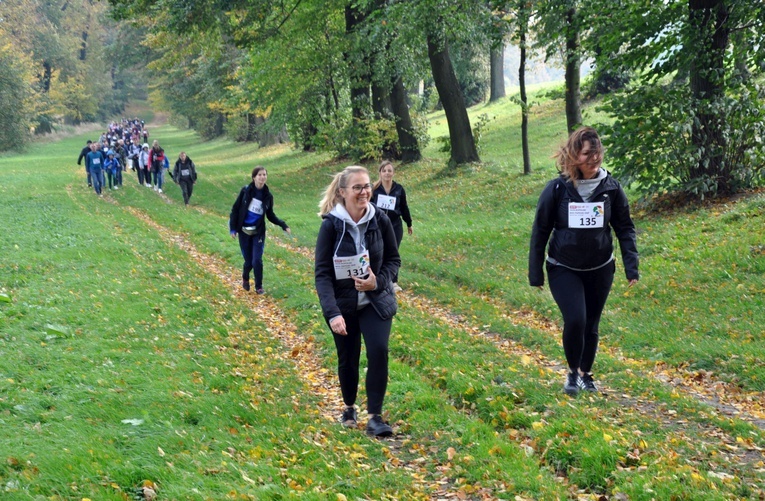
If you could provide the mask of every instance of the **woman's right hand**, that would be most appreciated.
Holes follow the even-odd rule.
[[[340,335],[347,335],[346,325],[343,316],[338,316],[330,321],[330,327],[333,332]]]
[[[237,232],[230,232],[230,234],[232,238],[236,238],[237,236]]]

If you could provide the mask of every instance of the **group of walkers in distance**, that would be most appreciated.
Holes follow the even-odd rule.
[[[123,184],[123,173],[129,170],[136,172],[138,185],[153,188],[157,193],[162,193],[165,179],[165,171],[169,170],[170,162],[159,142],[155,139],[150,147],[148,143],[149,133],[143,120],[136,118],[110,123],[106,132],[102,133],[98,141],[94,142],[89,139],[80,154],[76,164],[81,165],[85,161],[88,187],[93,187],[97,195],[102,196],[107,182],[109,190],[118,190]],[[185,152],[181,152],[174,166],[172,178],[181,188],[185,206],[188,206],[197,178],[196,166]]]
[[[383,420],[382,411],[388,380],[388,355],[393,316],[397,313],[398,274],[401,261],[399,250],[406,222],[409,236],[414,232],[405,189],[393,180],[395,170],[392,162],[386,161],[379,165],[379,177],[373,186],[367,168],[351,165],[334,176],[318,205],[321,222],[315,248],[315,286],[325,321],[333,336],[337,354],[337,369],[344,406],[340,420],[344,426],[356,428],[358,419],[356,404],[359,383],[362,340],[366,349],[367,434],[377,437],[392,436],[393,428]],[[596,130],[584,126],[571,134],[555,155],[559,176],[549,182],[539,197],[529,247],[528,284],[543,290],[546,270],[549,287],[563,318],[562,344],[568,368],[562,390],[569,395],[599,391],[592,373],[599,342],[599,322],[614,280],[616,266],[612,233],[617,237],[629,287],[639,281],[636,233],[626,196],[620,184],[602,167],[604,150]],[[112,125],[104,140],[84,148],[78,163],[85,157],[89,182],[100,195],[104,169],[109,173],[109,188],[116,189],[122,185],[121,171],[126,169],[126,158],[137,173],[140,184],[162,191],[162,163],[167,164],[166,156],[156,140],[150,149],[145,139],[140,149],[134,139],[145,129],[135,120]],[[267,220],[291,234],[291,228],[274,213],[274,196],[266,183],[269,173],[260,165],[251,171],[251,182],[240,189],[229,216],[229,234],[238,241],[243,259],[242,288],[250,292],[250,272],[254,274],[256,294],[264,294],[263,260]],[[181,151],[172,175],[183,191],[184,201],[187,205],[196,176],[194,163]]]

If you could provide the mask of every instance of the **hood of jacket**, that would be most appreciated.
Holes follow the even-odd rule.
[[[363,252],[365,245],[363,235],[369,223],[374,217],[375,211],[375,207],[370,203],[366,212],[358,222],[355,222],[350,215],[344,205],[338,204],[328,213],[343,222],[344,231],[349,233],[352,237],[358,253]]]

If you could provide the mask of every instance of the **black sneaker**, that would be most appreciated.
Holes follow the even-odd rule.
[[[579,383],[579,377],[578,373],[574,372],[568,372],[567,375],[566,381],[563,388],[565,393],[573,396],[578,394],[580,388]]]
[[[374,415],[368,422],[366,428],[366,433],[371,436],[378,437],[387,437],[392,435],[393,431],[391,427],[386,423],[385,423],[380,415]]]
[[[355,408],[351,407],[347,407],[343,412],[342,416],[340,420],[342,425],[346,427],[353,428],[357,428],[357,419],[358,417]]]
[[[245,291],[249,291],[250,289],[250,283],[248,279],[243,279],[242,284],[242,286]]]
[[[582,390],[592,392],[597,392],[598,389],[594,382],[592,373],[585,373],[578,378],[578,387]]]

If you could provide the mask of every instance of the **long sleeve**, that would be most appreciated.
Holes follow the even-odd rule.
[[[636,232],[635,227],[630,215],[629,206],[626,195],[621,187],[618,188],[616,199],[613,204],[610,224],[618,239],[627,280],[639,279],[639,257],[636,242]]]
[[[550,235],[554,227],[556,210],[554,191],[558,183],[552,182],[545,187],[540,196],[537,206],[535,218],[532,228],[529,253],[529,268],[528,272],[529,282],[531,286],[539,286],[544,285],[544,273],[543,268],[545,257],[545,252]],[[559,187],[556,189],[563,189]]]
[[[401,191],[400,208],[401,216],[407,225],[407,227],[412,227],[412,219],[408,205],[405,189],[401,186]]]
[[[322,224],[319,230],[315,251],[315,286],[320,302],[323,314],[328,320],[343,314],[337,304],[334,288],[334,276],[333,255],[335,247],[335,232],[332,224],[330,220],[325,219]]]

